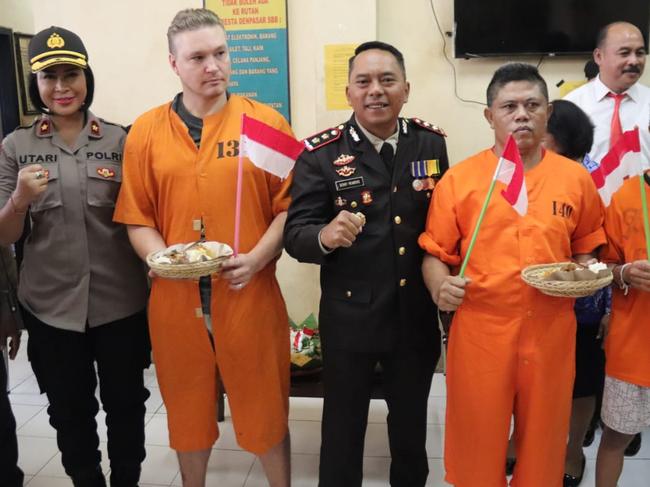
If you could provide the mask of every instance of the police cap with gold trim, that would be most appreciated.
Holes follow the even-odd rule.
[[[78,35],[66,29],[55,26],[39,31],[31,40],[28,49],[28,53],[30,62],[31,72],[36,73],[50,66],[60,64],[70,64],[86,69],[88,66],[88,53],[82,41]]]

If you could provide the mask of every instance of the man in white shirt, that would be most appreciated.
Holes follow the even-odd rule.
[[[595,79],[571,92],[564,98],[577,105],[589,115],[595,127],[593,144],[588,155],[591,160],[598,164],[616,141],[620,133],[638,126],[644,164],[646,168],[650,167],[650,88],[638,82],[643,73],[647,52],[641,31],[635,26],[626,22],[614,22],[602,28],[597,37],[593,57],[599,68],[599,74]],[[597,467],[597,485],[603,485],[603,478],[618,478],[623,464],[622,454],[615,469],[601,461]],[[641,443],[641,435],[637,434],[631,444],[622,445],[626,456],[633,456],[639,451]],[[601,440],[601,450],[615,448],[611,441]]]
[[[600,70],[599,77],[569,93],[565,99],[573,102],[587,113],[595,126],[594,141],[588,157],[599,163],[612,144],[611,136],[619,130],[626,131],[638,126],[640,130],[642,150],[646,167],[650,165],[650,88],[638,82],[643,72],[646,55],[646,49],[641,31],[635,26],[626,22],[615,22],[602,28],[597,38],[597,46],[592,55]],[[620,129],[616,129],[615,108],[619,104]],[[620,96],[620,101],[616,101],[616,95]]]

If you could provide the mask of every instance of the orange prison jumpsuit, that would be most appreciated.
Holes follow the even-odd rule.
[[[287,434],[289,367],[288,316],[275,275],[275,260],[253,277],[242,291],[230,291],[226,282],[213,280],[211,311],[216,352],[212,351],[203,317],[196,316],[201,308],[198,281],[154,279],[149,306],[149,323],[158,380],[167,411],[171,447],[179,451],[192,451],[210,448],[218,437],[216,419],[217,365],[227,392],[238,443],[246,450],[259,454],[280,442]],[[114,218],[121,223],[157,228],[167,245],[198,240],[200,236],[199,220],[203,217],[207,239],[233,244],[234,232],[236,180],[241,117],[242,112],[290,134],[288,123],[273,109],[248,99],[232,95],[222,111],[204,118],[200,150],[193,142],[186,127],[168,103],[144,114],[133,124],[124,149],[124,178]],[[289,180],[283,181],[257,168],[246,159],[244,164],[240,245],[241,253],[249,252],[265,233],[275,216],[289,207]]]
[[[466,271],[472,281],[453,320],[448,351],[445,453],[446,480],[458,487],[501,487],[506,485],[505,464],[511,417],[515,414],[517,425],[516,451],[517,465],[511,485],[519,487],[560,487],[562,483],[565,451],[575,370],[575,318],[572,299],[549,297],[526,285],[520,278],[520,271],[529,265],[570,260],[571,255],[590,252],[605,242],[602,204],[589,174],[578,164],[546,150],[543,160],[525,175],[529,203],[527,215],[521,218],[499,193],[504,185],[498,182],[491,199]],[[485,150],[451,168],[437,186],[429,211],[425,232],[420,236],[419,243],[425,250],[457,271],[466,252],[497,162],[493,150]]]
[[[627,296],[614,284],[613,289],[612,311],[609,332],[606,339],[606,374],[619,380],[645,387],[650,387],[650,324],[647,319],[650,308],[650,293],[630,288]],[[645,241],[639,178],[635,177],[627,180],[619,191],[613,195],[612,202],[606,211],[605,226],[608,242],[601,255],[603,261],[621,264],[648,258]],[[646,197],[650,200],[650,187],[646,184]]]

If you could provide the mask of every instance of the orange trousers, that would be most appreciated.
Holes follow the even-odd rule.
[[[218,437],[217,416],[217,368],[225,386],[237,442],[243,448],[260,456],[284,439],[288,431],[288,403],[290,359],[288,319],[281,298],[279,287],[271,270],[258,273],[241,292],[227,290],[227,283],[217,280],[213,281],[212,323],[214,335],[215,351],[211,347],[204,319],[194,316],[194,310],[200,306],[197,282],[157,279],[152,290],[149,312],[150,331],[158,381],[166,408],[171,448],[182,452],[210,449]],[[270,297],[279,297],[282,308],[277,308],[278,300]]]
[[[510,486],[523,487],[562,487],[565,454],[575,372],[575,343],[576,325],[573,310],[563,306],[542,315],[523,312],[518,316],[495,316],[463,305],[456,314],[452,325],[448,351],[445,455],[446,481],[458,487],[503,487],[507,485],[505,466],[511,419],[514,413],[517,433],[515,440],[517,463]]]

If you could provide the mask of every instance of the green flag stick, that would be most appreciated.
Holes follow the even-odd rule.
[[[646,247],[647,255],[647,259],[650,260],[650,227],[648,215],[648,208],[646,194],[646,185],[645,180],[643,172],[639,177],[640,185],[642,206],[645,236]]]
[[[477,238],[478,233],[487,209],[488,204],[492,195],[503,160],[500,156],[498,164],[489,188],[488,193],[484,201],[480,214],[472,235],[468,249],[463,261],[459,274],[461,278],[463,277],[471,254]]]

